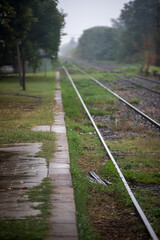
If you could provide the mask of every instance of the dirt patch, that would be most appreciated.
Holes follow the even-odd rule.
[[[43,97],[31,95],[21,94],[18,93],[14,94],[5,93],[1,93],[1,95],[7,95],[12,96],[25,97],[37,99],[42,100],[43,98]]]
[[[139,217],[133,209],[125,207],[119,202],[114,199],[116,199],[114,195],[112,194],[107,194],[103,195],[93,191],[91,197],[92,195],[92,201],[90,201],[89,205],[90,211],[91,217],[90,215],[91,222],[93,222],[94,227],[98,232],[100,235],[101,239],[108,240],[116,240],[114,239],[121,240],[133,240],[137,239],[141,240],[148,240],[149,236],[147,232],[143,227],[142,222]]]

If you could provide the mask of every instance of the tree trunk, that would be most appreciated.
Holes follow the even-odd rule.
[[[21,87],[22,85],[22,65],[21,58],[20,54],[19,43],[17,43],[17,53],[18,61],[18,65],[19,79],[19,83]]]
[[[156,41],[156,54],[157,56],[155,65],[158,66],[160,66],[160,0],[159,0],[157,6],[157,26]]]
[[[24,48],[24,44],[22,44],[21,47],[21,52],[22,66],[22,88],[25,92],[25,59]]]

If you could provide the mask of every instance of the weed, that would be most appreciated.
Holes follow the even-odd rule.
[[[160,215],[160,194],[158,193],[157,192],[156,197],[154,191],[142,189],[139,189],[135,191],[135,195],[137,199],[141,204],[145,210],[146,215],[147,215],[152,223],[152,225],[155,231],[158,232],[160,231],[159,221]],[[149,198],[149,202],[148,200]]]
[[[152,172],[140,171],[127,170],[123,172],[125,177],[129,182],[134,183],[139,183],[152,184],[159,183],[160,181],[160,174],[156,172]]]
[[[132,104],[139,104],[139,103],[141,99],[139,98],[131,98],[129,102]]]
[[[102,81],[103,82],[117,82],[117,74],[108,72],[106,71],[102,71],[98,72],[95,72],[91,74],[92,77],[97,79],[98,80]]]
[[[50,179],[48,178],[44,178],[41,184],[41,185],[34,187],[31,189],[30,189],[28,193],[29,199],[32,202],[37,202],[42,203],[36,207],[36,209],[40,209],[42,213],[43,218],[47,217],[50,214],[49,211],[51,209],[50,200],[50,196],[53,190],[51,185],[50,183]]]
[[[126,91],[126,88],[124,87],[120,87],[118,88],[117,89],[117,90],[122,91]]]
[[[106,115],[106,111],[100,109],[90,108],[89,107],[89,111],[91,115],[96,115],[94,116],[99,115]]]
[[[125,67],[120,67],[120,71],[124,73],[122,74],[124,74],[126,78],[130,78],[138,74],[139,70],[139,66],[137,65],[129,65]]]
[[[108,125],[107,124],[103,124],[98,122],[96,124],[98,128],[108,128]]]

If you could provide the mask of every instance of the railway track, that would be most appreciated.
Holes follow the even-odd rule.
[[[155,90],[147,86],[142,85],[139,81],[138,83],[135,78],[133,79],[127,79],[121,76],[118,76],[119,78],[134,85],[137,86],[141,87],[142,88],[147,89],[149,91],[156,93],[156,94],[160,94],[160,91]]]
[[[136,77],[139,79],[140,79],[150,82],[158,84],[160,84],[160,81],[147,78],[137,75]]]
[[[148,121],[152,123],[152,124],[160,129],[160,123],[159,123],[147,115],[143,112],[138,109],[134,106],[128,102],[123,98],[111,90],[103,84],[96,79],[92,77],[89,76],[86,72],[74,65],[72,65],[82,73],[91,79],[99,85],[105,89],[116,97],[129,107],[135,111],[135,112],[139,114]]]
[[[132,84],[136,86],[138,85],[142,88],[146,89],[155,93],[160,94],[160,91],[155,90],[154,88],[160,84],[160,80],[156,80],[147,78],[142,76],[137,75],[133,78],[129,79],[127,79],[121,76],[119,76],[117,77],[131,83]],[[100,65],[93,65],[94,67],[98,69],[106,70],[110,72],[114,72],[117,68],[118,70],[118,66],[114,65],[113,66],[111,65],[102,64]],[[92,66],[92,65],[88,65],[91,66]],[[142,85],[141,83],[142,81]],[[153,85],[154,83],[154,87]],[[147,83],[149,84],[146,84]]]
[[[159,85],[157,85],[153,83],[142,81],[144,80],[137,81],[137,78],[133,78],[129,79],[126,80],[122,78],[115,82],[109,81],[111,82],[104,82],[104,85],[111,89],[111,90],[115,92],[127,101],[134,104],[134,106],[158,122],[160,122],[160,114],[159,101],[160,103]]]
[[[80,100],[86,112],[96,131],[107,153],[114,165],[130,197],[136,209],[144,223],[152,239],[157,240],[158,238],[149,222],[140,206],[135,197],[124,176],[117,163],[108,147],[105,142],[103,137],[101,133],[97,127],[94,120],[93,119],[81,96],[69,73],[66,67],[63,67],[64,70],[70,81]],[[93,78],[91,78],[92,80],[104,88],[119,99],[124,103],[135,111],[153,124],[156,125],[157,128],[160,128],[160,124],[155,121],[140,111],[134,108],[136,107],[132,106],[119,96],[111,91],[111,90],[107,88],[102,84],[100,82]],[[88,74],[75,66],[77,69],[87,76],[88,76]]]

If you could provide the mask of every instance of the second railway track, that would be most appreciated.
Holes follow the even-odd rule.
[[[104,84],[99,81],[96,79],[90,76],[84,71],[78,67],[74,65],[72,66],[76,68],[85,75],[92,79],[95,82],[99,85],[104,88],[119,99],[120,100],[128,106],[134,110],[139,114],[145,118],[147,120],[157,127],[160,128],[160,123],[158,122],[154,119],[148,115],[144,112],[144,109],[142,110],[139,109],[129,102],[124,98],[123,99],[123,94],[126,98],[127,93],[126,95],[125,91],[124,94],[122,93],[123,91],[121,91],[121,96],[115,92],[114,92]],[[158,104],[156,108],[156,113],[157,115],[160,114],[159,111],[160,110],[159,107],[159,102],[160,98],[158,95],[158,98],[159,100],[156,99],[156,101]],[[154,100],[152,101],[155,101],[155,97]],[[121,88],[123,86],[122,84]],[[149,95],[148,98],[150,98]],[[138,98],[137,99],[138,101]],[[160,119],[160,116],[159,117]]]

